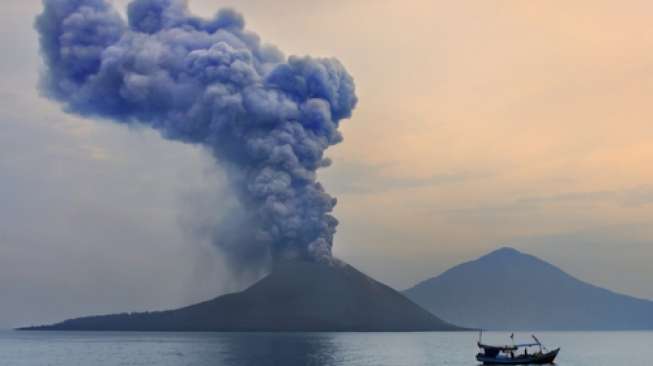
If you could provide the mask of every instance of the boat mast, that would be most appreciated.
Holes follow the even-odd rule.
[[[534,335],[532,335],[532,337],[535,341],[538,344],[540,353],[542,353],[542,345],[538,338]]]

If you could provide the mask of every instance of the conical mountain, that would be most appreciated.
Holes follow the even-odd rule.
[[[68,320],[57,324],[25,329],[58,330],[122,330],[145,331],[405,331],[456,330],[461,329],[443,321],[415,304],[400,293],[360,272],[351,266],[343,263],[329,264],[306,262],[284,262],[276,266],[269,275],[242,292],[225,295],[205,302],[175,310],[156,312],[121,314],[87,317]]]
[[[438,276],[422,282],[403,292],[413,301],[445,320],[466,327],[489,329],[533,330],[608,330],[653,329],[653,302],[624,295],[580,281],[555,266],[535,257],[510,248],[501,248],[478,259],[455,266]]]

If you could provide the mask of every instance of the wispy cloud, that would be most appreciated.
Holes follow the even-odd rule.
[[[551,195],[534,196],[524,197],[502,203],[482,205],[458,208],[438,210],[434,213],[449,215],[481,215],[489,213],[501,215],[502,214],[521,213],[536,210],[547,207],[559,205],[592,206],[608,202],[619,206],[626,207],[640,206],[653,204],[653,186],[644,185],[621,190],[610,190],[588,191],[567,192]]]
[[[465,171],[435,173],[425,177],[402,177],[389,172],[398,164],[370,164],[362,162],[337,161],[329,170],[324,179],[329,188],[337,195],[358,194],[373,194],[390,191],[410,190],[457,183],[485,178],[492,175],[487,172]]]

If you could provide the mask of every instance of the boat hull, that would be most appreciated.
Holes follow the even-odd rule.
[[[478,354],[476,357],[477,360],[485,365],[531,365],[535,364],[539,365],[544,364],[552,364],[554,361],[560,349],[558,348],[549,352],[539,355],[519,356],[514,358],[502,357],[487,357],[482,354]]]

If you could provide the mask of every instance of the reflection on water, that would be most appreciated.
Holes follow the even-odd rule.
[[[477,334],[472,332],[454,333],[215,333],[55,332],[20,332],[0,331],[0,365],[23,366],[69,366],[73,365],[114,366],[218,366],[227,365],[250,366],[335,366],[436,365],[469,366],[478,365],[473,356],[478,352],[475,346]],[[562,348],[557,364],[563,366],[649,365],[648,351],[653,343],[653,332],[539,332],[540,338],[548,345]],[[484,341],[490,343],[505,343],[509,333],[484,333]],[[530,333],[516,334],[516,340],[530,338]]]
[[[285,334],[243,333],[224,336],[219,341],[224,349],[221,359],[227,364],[248,366],[271,365],[286,365],[290,366],[311,365],[323,365],[327,366],[336,365],[342,362],[341,356],[343,352],[339,352],[335,335],[327,333],[317,333],[304,335],[298,334]]]

